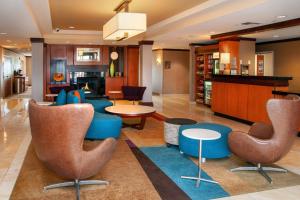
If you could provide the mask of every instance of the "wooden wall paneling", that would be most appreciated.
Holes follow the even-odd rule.
[[[247,108],[248,100],[248,85],[242,84],[229,83],[227,86],[227,114],[231,116],[246,120],[247,120],[248,106]]]
[[[137,86],[139,85],[138,81],[139,69],[139,48],[137,47],[128,47],[127,50],[127,85],[132,86]]]
[[[218,82],[213,82],[212,85],[212,109],[215,113],[216,112],[224,114],[227,114],[227,87],[228,83]]]
[[[67,64],[68,66],[73,65],[74,65],[74,47],[70,45],[66,47],[67,62]]]
[[[104,65],[109,65],[110,63],[109,64],[109,59],[110,55],[109,54],[109,47],[107,46],[103,46],[102,48],[101,55],[102,53],[101,58],[102,56],[101,60],[101,64]]]
[[[272,98],[273,98],[272,91],[275,88],[268,86],[249,85],[248,102],[248,115],[247,119],[250,121],[255,122],[259,122],[270,123],[270,122],[266,109],[266,105],[268,100]]]
[[[51,51],[51,59],[67,59],[67,49],[65,45],[50,45]]]

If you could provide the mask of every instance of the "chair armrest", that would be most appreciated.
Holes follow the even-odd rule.
[[[265,124],[261,123],[254,123],[251,127],[248,134],[259,139],[270,139],[272,137],[273,133],[273,127],[270,125]]]
[[[115,149],[117,142],[117,140],[113,138],[107,138],[96,147],[93,149],[89,151],[84,151],[82,155],[80,179],[84,179],[92,176],[99,172],[102,167],[110,160]]]
[[[252,136],[243,132],[235,131],[229,135],[228,143],[230,148],[233,153],[244,160],[255,164],[260,163],[264,164],[269,163],[273,163],[276,158],[276,155],[274,154],[275,150],[276,147],[272,144],[272,140],[269,140],[259,139]]]

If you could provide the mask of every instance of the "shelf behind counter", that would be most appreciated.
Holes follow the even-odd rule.
[[[289,84],[288,80],[292,80],[292,77],[261,76],[252,76],[230,75],[214,75],[212,78],[213,83],[212,86],[212,109],[216,114],[220,114],[242,120],[250,122],[259,122],[270,123],[267,113],[266,108],[266,104],[268,100],[275,97],[272,91],[287,91]]]

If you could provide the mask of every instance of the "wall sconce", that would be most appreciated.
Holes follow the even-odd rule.
[[[156,60],[157,64],[161,64],[162,62],[161,58],[159,56]]]

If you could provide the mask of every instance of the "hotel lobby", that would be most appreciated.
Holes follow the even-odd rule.
[[[167,0],[156,2],[149,0],[23,0],[2,0],[0,7],[0,200],[53,199],[146,199],[207,200],[211,199],[246,200],[261,199],[265,200],[300,199],[300,15],[298,9],[300,2],[296,0],[187,0]]]

